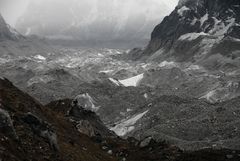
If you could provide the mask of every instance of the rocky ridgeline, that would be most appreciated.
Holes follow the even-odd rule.
[[[240,30],[240,2],[237,0],[194,0],[185,0],[179,2],[178,6],[175,9],[170,15],[165,17],[163,21],[158,25],[154,29],[151,36],[151,40],[148,46],[143,50],[134,50],[130,53],[130,57],[135,60],[147,60],[160,62],[166,60],[171,60],[181,62],[189,62],[202,65],[212,70],[215,69],[225,69],[227,64],[240,65],[234,61],[239,60],[240,42],[239,40]],[[215,59],[222,60],[219,62]]]
[[[0,115],[1,119],[0,124],[0,159],[8,161],[33,160],[52,160],[61,161],[59,160],[74,161],[78,160],[91,161],[101,160],[108,161],[115,161],[119,160],[124,161],[144,161],[148,160],[157,161],[204,161],[213,159],[217,161],[238,161],[240,152],[235,150],[214,150],[208,149],[195,152],[185,152],[164,142],[157,142],[150,137],[147,137],[141,141],[131,138],[125,140],[118,137],[112,132],[107,129],[101,122],[99,118],[91,111],[85,109],[87,100],[77,102],[80,98],[73,100],[61,100],[53,102],[45,107],[40,104],[35,100],[12,85],[12,83],[5,79],[0,79]]]

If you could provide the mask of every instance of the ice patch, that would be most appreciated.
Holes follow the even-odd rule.
[[[183,35],[178,39],[181,40],[186,40],[191,41],[196,39],[201,36],[205,35],[209,35],[203,32],[199,32],[201,33],[188,33]]]
[[[149,110],[148,110],[144,112],[132,117],[131,118],[126,120],[122,120],[120,123],[115,126],[109,129],[115,132],[118,136],[123,136],[135,129],[134,125],[135,125],[138,120],[142,118],[145,114],[147,114]]]
[[[144,78],[144,74],[141,74],[136,76],[123,80],[119,80],[120,83],[126,87],[134,86],[135,87],[139,85],[140,81]]]
[[[177,10],[179,11],[177,11],[180,16],[183,16],[183,13],[186,11],[190,10],[188,7],[184,6],[179,9]]]

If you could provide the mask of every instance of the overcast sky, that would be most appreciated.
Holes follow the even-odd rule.
[[[0,11],[2,15],[8,23],[14,27],[17,20],[24,12],[26,9],[29,3],[29,1],[40,1],[38,2],[44,1],[44,4],[45,2],[47,7],[50,1],[57,1],[55,0],[0,0]],[[173,9],[176,5],[178,0],[153,0],[160,4],[163,2],[168,6],[168,7]],[[129,2],[134,1],[134,3],[138,3],[138,1],[132,0],[128,0]],[[149,3],[142,3],[143,7],[147,5]],[[68,0],[56,0],[59,1],[64,1],[66,2]],[[75,0],[79,2],[82,0]],[[117,1],[123,1],[121,0],[114,0]],[[147,2],[148,2],[148,0],[144,0]],[[100,1],[102,0],[97,0]],[[135,9],[137,8],[132,8]],[[151,5],[150,3],[149,5]]]

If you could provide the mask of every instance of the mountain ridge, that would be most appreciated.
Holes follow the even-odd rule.
[[[239,26],[240,18],[240,2],[237,0],[225,1],[227,0],[200,0],[196,1],[190,0],[180,1],[178,5],[170,15],[165,17],[161,23],[155,27],[151,35],[151,40],[146,48],[140,51],[131,52],[133,59],[139,60],[156,61],[160,62],[165,60],[169,60],[181,62],[193,62],[201,64],[202,61],[208,60],[211,56],[220,54],[226,59],[234,55],[236,58],[240,50],[239,46],[240,24]]]

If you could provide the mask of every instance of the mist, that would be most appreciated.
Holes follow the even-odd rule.
[[[161,22],[163,18],[171,12],[177,4],[178,0],[168,0],[167,2],[164,0],[66,0],[17,0],[1,0],[1,12],[3,16],[9,24],[17,29],[21,33],[25,35],[37,35],[53,39],[78,40],[85,40],[108,41],[118,40],[123,41],[138,41],[150,39],[150,35],[154,27]]]

